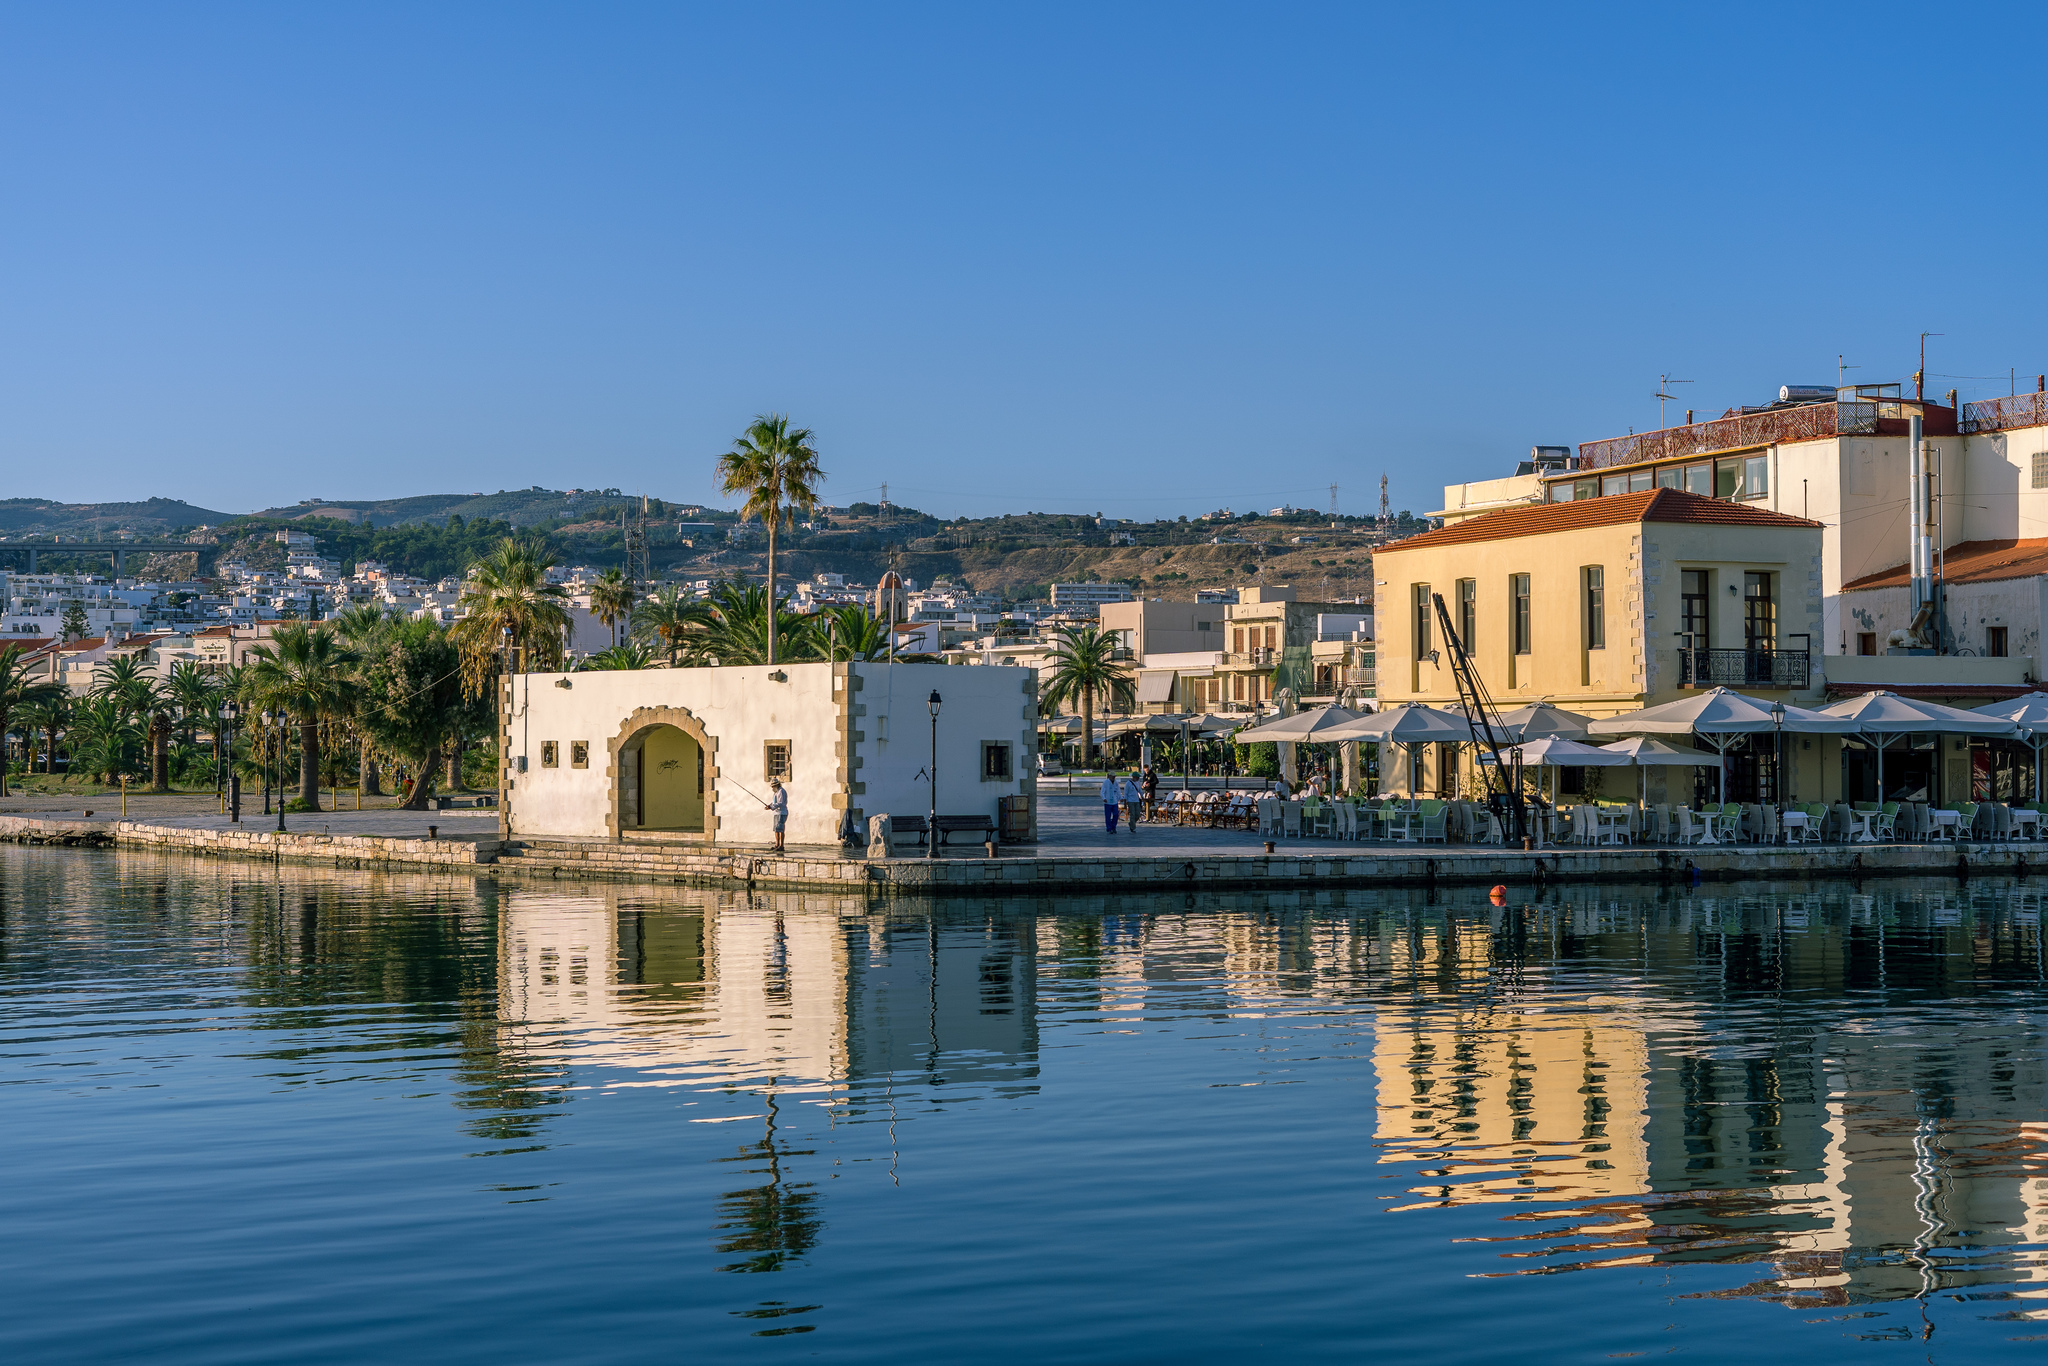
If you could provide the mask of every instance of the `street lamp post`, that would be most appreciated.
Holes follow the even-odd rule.
[[[240,791],[239,776],[234,767],[234,748],[236,725],[240,712],[238,703],[232,698],[227,698],[221,707],[219,721],[225,730],[224,759],[227,766],[226,784],[228,796],[228,805],[231,823],[240,823]]]
[[[271,815],[271,783],[272,761],[271,757],[272,731],[272,713],[267,708],[260,713],[261,757],[261,770],[264,798],[263,814],[267,817]]]
[[[283,709],[279,709],[275,716],[275,727],[277,735],[276,750],[277,824],[277,832],[282,833],[286,831],[285,818],[286,800],[283,795],[283,780],[287,715]]]
[[[1775,729],[1774,775],[1776,791],[1772,794],[1775,801],[1782,802],[1786,799],[1787,777],[1787,766],[1782,727],[1787,710],[1781,698],[1773,701],[1769,710]],[[1878,797],[1882,803],[1882,792]]]
[[[928,858],[934,859],[938,857],[938,833],[936,827],[936,751],[937,723],[943,699],[938,691],[934,689],[929,695],[928,704],[931,720],[931,752],[929,772],[930,803],[928,825]]]

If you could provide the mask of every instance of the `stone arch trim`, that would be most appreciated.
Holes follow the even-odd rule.
[[[672,726],[694,739],[703,750],[705,761],[704,833],[701,837],[706,843],[715,842],[718,825],[717,811],[718,740],[707,731],[701,720],[686,708],[658,706],[637,708],[621,724],[615,735],[607,741],[607,832],[615,842],[622,842],[626,836],[620,825],[620,801],[618,784],[619,754],[628,743],[643,732],[662,725]]]

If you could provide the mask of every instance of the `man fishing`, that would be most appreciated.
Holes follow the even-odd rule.
[[[784,851],[785,832],[788,810],[787,792],[779,778],[770,778],[771,798],[763,803],[764,809],[770,811],[773,817],[774,847],[777,852]]]

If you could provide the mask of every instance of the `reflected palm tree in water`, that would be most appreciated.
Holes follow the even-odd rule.
[[[791,1180],[783,1165],[791,1157],[814,1155],[814,1151],[785,1148],[777,1134],[778,1099],[772,1091],[766,1096],[767,1110],[765,1132],[760,1142],[742,1147],[731,1161],[762,1164],[754,1170],[767,1178],[762,1184],[724,1193],[714,1231],[726,1235],[714,1244],[719,1254],[744,1254],[742,1260],[717,1267],[720,1272],[751,1273],[780,1271],[815,1247],[825,1225],[818,1212],[818,1195],[812,1182]]]

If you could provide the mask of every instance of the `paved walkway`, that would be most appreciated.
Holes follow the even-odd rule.
[[[286,815],[286,832],[427,839],[430,825],[438,828],[439,838],[497,838],[497,812],[493,809],[414,812],[396,809],[395,804],[375,805],[361,811],[352,810],[353,794],[343,794],[344,810]],[[235,829],[211,793],[156,795],[130,793],[127,819],[166,827]],[[0,814],[54,819],[120,820],[122,805],[119,791],[99,795],[22,794],[0,799]],[[277,815],[263,815],[260,794],[252,804],[245,795],[240,829],[249,830],[277,830]]]

